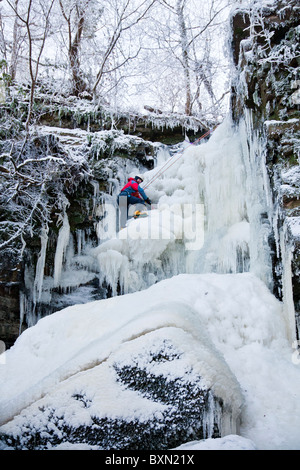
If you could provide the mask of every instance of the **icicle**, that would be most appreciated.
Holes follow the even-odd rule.
[[[250,224],[250,240],[249,244],[250,254],[250,271],[262,280],[271,290],[273,287],[273,279],[271,255],[269,243],[269,237],[272,231],[271,214],[272,209],[270,191],[267,181],[265,165],[265,146],[257,131],[253,131],[252,115],[252,111],[245,111],[245,121],[241,121],[239,128],[239,132],[243,158],[246,172],[246,179],[244,192],[246,195],[247,216]]]
[[[99,183],[96,181],[92,181],[91,183],[94,188],[93,201],[93,206],[92,213],[93,217],[96,211],[96,208],[97,202],[99,198]]]
[[[100,219],[96,227],[96,232],[100,244],[107,240],[114,238],[116,236],[117,218],[117,214],[116,209],[114,205],[108,201],[104,200],[100,206],[99,206],[97,211],[97,215]]]
[[[20,292],[19,306],[20,310],[20,318],[19,331],[19,335],[20,335],[22,331],[22,327],[25,317],[27,310],[27,299],[24,293],[22,292]]]
[[[33,296],[32,287],[34,283],[34,268],[31,266],[25,265],[24,274],[24,292],[20,292],[20,329],[24,319],[26,319],[26,323],[28,327],[33,326],[36,322],[38,318],[35,311],[35,306],[33,302]]]
[[[293,255],[292,253],[293,247],[289,241],[288,230],[288,226],[286,221],[280,232],[280,243],[282,262],[282,278],[283,300],[283,304],[287,330],[287,337],[292,344],[296,337],[295,309],[293,296],[292,275],[292,261]]]
[[[124,255],[115,250],[110,249],[105,252],[99,254],[98,259],[100,271],[100,275],[102,282],[106,282],[108,286],[110,286],[112,290],[112,295],[114,296],[118,295],[118,285],[120,284],[123,293],[128,293],[128,287],[127,283],[130,275],[129,270],[129,265],[128,258]]]
[[[81,255],[84,243],[84,231],[82,230],[78,230],[76,231],[77,243],[77,255]]]
[[[213,437],[215,420],[214,414],[214,410],[215,406],[213,394],[209,391],[207,399],[207,408],[204,413],[203,418],[203,433],[204,439],[211,438]]]
[[[166,162],[170,156],[170,152],[168,147],[166,146],[161,146],[158,150],[156,158],[156,164],[158,167]]]
[[[42,292],[44,275],[45,262],[46,256],[46,252],[48,240],[48,233],[49,229],[48,226],[41,228],[41,237],[40,235],[41,243],[41,248],[39,256],[36,267],[36,273],[34,283],[33,294],[33,298],[34,306],[39,300],[40,302]]]
[[[53,282],[54,287],[58,287],[60,282],[63,264],[64,259],[67,247],[68,247],[70,235],[70,227],[67,214],[66,215],[66,211],[63,218],[63,224],[59,232],[55,256],[54,265],[54,284]]]

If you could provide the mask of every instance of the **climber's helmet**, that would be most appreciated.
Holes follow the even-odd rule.
[[[139,183],[143,182],[143,179],[139,176],[135,176],[135,178],[134,179]],[[137,181],[140,180],[139,182]]]

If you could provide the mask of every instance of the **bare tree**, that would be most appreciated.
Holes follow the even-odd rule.
[[[24,38],[24,34],[21,32],[21,28],[19,20],[17,15],[14,11],[10,11],[8,15],[4,8],[3,11],[0,11],[0,49],[2,56],[6,62],[6,73],[9,74],[12,81],[16,80],[17,66],[20,52]],[[14,0],[14,3],[13,3],[15,11],[18,11],[18,6],[19,0]]]
[[[47,227],[54,209],[58,213],[62,212],[67,200],[67,195],[73,192],[80,180],[88,177],[87,166],[82,162],[74,160],[71,154],[67,154],[64,149],[53,136],[39,138],[39,143],[36,147],[33,141],[15,141],[11,147],[10,152],[1,154],[0,177],[1,186],[0,197],[0,250],[2,256],[13,254],[17,259],[21,259],[27,240],[40,232],[40,227]]]
[[[141,49],[138,38],[130,42],[129,34],[142,20],[146,19],[148,13],[158,0],[106,0],[101,2],[101,6],[94,0],[59,0],[60,7],[67,29],[65,42],[68,52],[68,57],[72,78],[72,93],[78,96],[84,91],[91,91],[94,97],[105,88],[105,92],[117,85],[118,81],[117,72],[132,60],[137,57]],[[90,69],[89,78],[86,72]]]
[[[188,116],[192,114],[194,104],[197,102],[199,109],[203,109],[200,97],[202,84],[203,84],[211,100],[216,101],[215,95],[212,84],[213,70],[216,69],[211,58],[212,42],[208,33],[212,30],[216,32],[222,22],[222,13],[228,6],[231,0],[221,2],[218,0],[212,0],[206,4],[207,8],[202,8],[202,17],[198,19],[198,12],[191,8],[191,2],[187,0],[174,0],[162,0],[162,4],[173,14],[177,28],[171,24],[169,34],[164,37],[165,48],[168,49],[171,56],[175,57],[180,64],[183,76],[183,85],[185,96],[185,112]]]
[[[14,21],[13,32],[13,37],[11,49],[11,57],[9,71],[12,80],[16,80],[17,66],[19,53],[20,43],[20,27],[17,13],[15,15]],[[16,13],[17,12],[18,10],[18,6],[19,0],[15,0],[15,5],[14,3]]]
[[[103,79],[104,75],[110,73],[123,66],[131,59],[137,57],[140,50],[139,48],[131,55],[124,55],[118,63],[110,67],[110,61],[122,36],[128,31],[145,19],[149,11],[158,0],[145,0],[136,3],[131,0],[123,0],[115,3],[114,21],[111,25],[110,31],[108,33],[108,40],[103,52],[97,74],[92,87],[92,92],[95,97],[97,89]]]
[[[180,35],[180,39],[182,59],[182,63],[184,75],[184,83],[186,96],[185,109],[185,114],[191,115],[192,111],[191,83],[190,75],[189,54],[189,43],[186,24],[184,16],[184,10],[185,0],[177,0],[175,9],[178,20],[179,29]]]
[[[18,8],[18,1],[13,4],[10,0],[6,0],[15,13],[17,17],[26,28],[27,33],[28,51],[28,65],[31,84],[29,106],[25,127],[26,132],[28,132],[33,112],[34,95],[37,81],[40,61],[44,49],[50,26],[50,14],[55,0],[45,0],[45,3],[41,0],[27,0],[27,4],[23,8],[21,12]]]
[[[80,52],[84,28],[89,11],[88,7],[92,0],[79,0],[70,3],[63,0],[59,0],[59,3],[63,17],[67,24],[68,38],[68,54],[72,77],[72,93],[77,96],[88,89],[88,85],[84,79],[83,76],[80,65]]]

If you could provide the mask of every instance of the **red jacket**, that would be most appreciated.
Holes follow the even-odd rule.
[[[136,197],[141,198],[140,194],[138,190],[138,184],[135,180],[135,179],[131,177],[132,178],[128,178],[128,183],[122,188],[121,192],[125,191],[127,188],[131,188],[133,190],[131,193],[132,196]]]

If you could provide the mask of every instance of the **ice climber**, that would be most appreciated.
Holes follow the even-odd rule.
[[[129,205],[136,204],[143,204],[148,203],[147,204],[151,205],[151,200],[147,196],[145,191],[138,185],[144,181],[140,176],[136,176],[128,179],[128,183],[123,187],[118,197],[118,202],[120,206],[120,200],[121,196],[127,197],[127,210]]]

